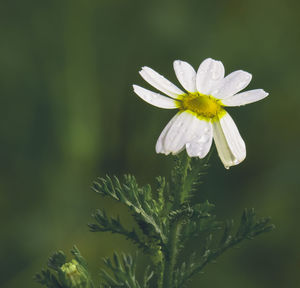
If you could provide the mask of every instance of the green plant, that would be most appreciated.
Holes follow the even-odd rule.
[[[177,158],[169,180],[163,177],[157,177],[157,186],[154,190],[150,185],[140,186],[133,175],[125,175],[122,181],[115,177],[108,176],[98,179],[93,184],[93,189],[101,197],[108,197],[127,206],[139,228],[126,229],[120,218],[109,217],[103,210],[97,210],[93,215],[95,222],[89,225],[91,232],[110,232],[122,235],[137,245],[141,251],[149,256],[149,262],[142,280],[136,275],[135,260],[131,255],[113,253],[113,261],[108,258],[104,260],[106,270],[101,270],[100,287],[111,288],[125,287],[130,288],[145,288],[149,287],[168,288],[179,288],[186,287],[190,279],[196,274],[202,271],[205,266],[216,259],[228,249],[237,245],[244,240],[251,239],[260,234],[274,229],[269,218],[257,218],[254,209],[245,209],[238,224],[234,225],[233,220],[219,221],[214,214],[215,206],[207,201],[200,203],[196,201],[195,193],[201,193],[200,188],[201,177],[207,167],[208,157],[203,160],[188,157],[185,153],[181,153]],[[49,288],[94,287],[86,263],[75,247],[71,252],[75,258],[70,262],[66,262],[66,258],[63,252],[57,252],[49,259],[48,268],[36,276],[37,281]],[[199,237],[199,250],[190,252],[186,248],[190,241]]]

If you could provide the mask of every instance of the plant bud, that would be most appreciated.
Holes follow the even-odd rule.
[[[88,278],[86,270],[74,259],[70,262],[68,262],[61,266],[61,272],[62,280],[68,287],[73,288],[87,288],[88,286]]]

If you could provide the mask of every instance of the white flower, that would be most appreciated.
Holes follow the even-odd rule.
[[[184,92],[158,73],[148,67],[143,67],[140,74],[146,81],[154,87],[168,96],[168,97],[162,95],[133,84],[134,92],[145,101],[157,107],[168,109],[179,109],[179,111],[170,121],[166,126],[159,137],[156,146],[156,152],[168,155],[169,153],[176,154],[186,148],[188,156],[203,158],[207,155],[214,139],[218,154],[226,169],[238,164],[244,160],[246,156],[246,149],[245,144],[234,122],[224,107],[237,106],[245,105],[262,99],[269,95],[263,89],[258,89],[237,93],[243,89],[251,82],[252,74],[241,70],[235,71],[224,77],[224,67],[221,61],[218,61],[208,58],[201,63],[197,72],[186,62],[178,60],[174,61],[174,69],[177,77],[180,83],[187,92]]]

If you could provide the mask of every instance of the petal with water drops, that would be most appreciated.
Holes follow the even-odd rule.
[[[178,80],[185,90],[191,93],[193,93],[197,91],[196,86],[196,72],[192,66],[188,63],[180,60],[176,60],[173,64],[174,69]]]
[[[217,150],[220,158],[226,168],[238,164],[244,160],[246,156],[246,149],[245,144],[233,120],[227,112],[219,121],[213,121],[213,135]]]
[[[217,88],[213,93],[212,95],[217,98],[222,99],[224,99],[233,95],[237,93],[246,87],[250,82],[252,78],[252,76],[250,73],[240,70],[231,73],[224,78],[219,84]]]
[[[192,113],[186,112],[179,112],[180,114],[179,115],[174,122],[167,133],[163,144],[164,146],[165,151],[170,152],[168,153],[176,154],[182,150],[190,136],[191,130],[190,128],[193,121],[195,117]]]
[[[209,122],[201,120],[196,117],[195,121],[194,119],[193,127],[191,127],[192,133],[192,138],[191,136],[189,142],[186,143],[186,148],[187,152],[190,157],[195,157],[204,158],[210,150],[212,142],[212,124]]]
[[[162,95],[158,93],[156,93],[141,87],[137,85],[133,85],[134,91],[137,95],[145,101],[154,106],[161,108],[170,109],[174,109],[178,107],[176,104],[176,100],[170,98]]]
[[[253,90],[247,91],[240,93],[239,93],[224,99],[222,99],[222,103],[226,106],[240,106],[252,103],[263,99],[269,95],[269,94],[262,89],[257,89]]]
[[[160,91],[171,97],[176,99],[179,95],[186,94],[171,82],[158,73],[152,69],[148,67],[143,67],[141,71],[139,72],[142,77],[146,81],[151,85]]]
[[[168,123],[163,130],[160,135],[157,141],[156,146],[156,153],[162,153],[167,155],[171,152],[167,152],[164,147],[164,143],[166,135],[168,132],[170,128],[179,116],[180,114],[181,113],[177,113]]]
[[[210,58],[203,60],[198,69],[196,77],[196,81],[197,91],[202,94],[209,95],[211,95],[220,82],[224,77],[225,70],[223,65],[221,61],[217,61]]]

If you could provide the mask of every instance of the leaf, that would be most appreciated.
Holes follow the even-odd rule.
[[[220,241],[213,241],[214,237],[216,240],[218,237],[218,233],[214,233],[217,231],[212,231],[208,236],[204,245],[202,254],[198,257],[198,261],[194,265],[192,269],[186,269],[182,276],[178,282],[178,288],[183,286],[191,277],[198,273],[202,271],[205,266],[209,263],[212,262],[222,254],[228,249],[237,245],[241,242],[246,239],[252,239],[262,233],[270,231],[274,229],[274,225],[270,224],[270,218],[263,218],[257,219],[254,209],[245,209],[243,213],[241,218],[240,223],[236,232],[233,231],[233,224],[234,224],[232,220],[224,222],[223,227],[223,232],[219,240]],[[216,247],[216,243],[218,243]]]
[[[85,260],[81,255],[79,251],[75,245],[71,251],[71,252],[75,259],[73,259],[69,262],[67,262],[65,254],[61,251],[56,252],[51,256],[49,257],[48,264],[49,269],[43,269],[40,273],[35,275],[35,280],[39,283],[49,288],[93,288],[94,286],[87,269],[87,264]]]
[[[112,178],[108,176],[104,178],[100,178],[93,184],[93,188],[95,191],[103,196],[107,196],[126,205],[131,210],[134,217],[145,235],[150,238],[154,238],[158,239],[161,245],[166,242],[165,227],[164,223],[160,218],[161,206],[162,204],[155,200],[152,194],[150,184],[143,187],[139,187],[134,176],[130,175],[124,175],[124,183],[121,183],[116,176]],[[95,227],[89,226],[93,229]]]
[[[145,288],[150,287],[149,284],[153,274],[153,273],[148,266],[145,272],[144,277],[143,285],[142,287],[136,278],[136,263],[132,256],[124,254],[120,256],[115,252],[113,256],[113,262],[108,258],[104,258],[104,262],[110,273],[102,269],[100,275],[101,273],[101,278],[104,282],[102,283],[103,287],[120,288],[120,287],[133,288]]]
[[[48,263],[48,267],[53,269],[54,270],[58,271],[62,265],[66,263],[66,257],[63,251],[56,251],[50,258],[49,256]]]

